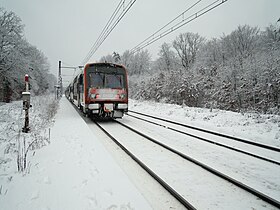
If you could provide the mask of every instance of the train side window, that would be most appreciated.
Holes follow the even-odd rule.
[[[83,75],[80,75],[79,80],[79,92],[82,93],[83,93]]]
[[[79,78],[79,84],[82,85],[83,83],[83,75],[81,74]]]

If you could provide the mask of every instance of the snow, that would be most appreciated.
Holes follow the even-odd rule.
[[[112,142],[89,120],[83,120],[73,107],[66,99],[62,97],[54,124],[50,129],[50,143],[39,149],[29,152],[27,170],[23,172],[17,172],[16,157],[13,152],[6,149],[16,150],[13,139],[17,132],[9,132],[12,130],[16,131],[21,128],[22,117],[15,117],[23,114],[21,110],[22,102],[16,102],[0,106],[0,127],[1,131],[0,140],[0,209],[30,209],[133,209],[182,209],[183,207],[170,199],[165,191],[148,175],[144,172]],[[146,113],[191,125],[279,147],[280,143],[280,115],[261,115],[254,113],[247,113],[243,114],[218,110],[203,109],[160,103],[130,100],[129,109]],[[121,121],[132,127],[144,130],[150,135],[167,143],[208,164],[277,199],[280,197],[279,167],[269,163],[265,163],[249,158],[244,155],[228,152],[221,148],[215,150],[213,145],[207,145],[189,138],[185,141],[181,134],[172,133],[163,128],[136,120],[126,115]],[[275,209],[269,205],[251,195],[249,200],[244,199],[245,193],[227,183],[215,184],[217,179],[202,171],[192,174],[196,167],[171,155],[152,155],[148,151],[155,146],[147,145],[138,152],[134,136],[125,132],[119,133],[115,130],[115,135],[128,135],[132,147],[160,172],[166,174],[166,179],[171,179],[183,195],[192,200],[201,209],[220,209],[227,201],[230,205],[228,209],[242,208]],[[179,171],[181,164],[189,164],[183,171]],[[164,166],[169,160],[174,160],[172,165]],[[230,202],[230,195],[239,203]],[[195,193],[198,187],[203,188],[199,194]],[[280,156],[277,154],[272,157],[279,161]],[[28,140],[32,134],[24,135]],[[211,193],[217,190],[217,197]],[[114,125],[108,124],[114,130]],[[224,201],[217,200],[224,197]],[[46,138],[48,132],[44,131]],[[37,109],[35,104],[32,109]],[[31,115],[36,113],[31,110]]]
[[[228,111],[213,109],[207,109],[183,106],[179,106],[179,105],[142,101],[130,100],[130,104],[129,108],[132,110],[149,114],[190,125],[193,126],[211,130],[222,133],[250,140],[261,143],[280,147],[280,115],[263,115],[256,113],[239,113]]]
[[[24,175],[15,173],[9,175],[12,176],[11,181],[7,181],[7,176],[1,171],[1,181],[0,186],[8,192],[0,196],[1,209],[26,209],[30,210],[35,209],[98,209],[151,209],[148,203],[139,192],[112,158],[105,149],[72,106],[67,100],[62,98],[55,124],[51,131],[51,144],[36,151],[34,156],[29,159],[31,163],[30,172]]]
[[[170,131],[166,131],[166,128],[147,123],[130,117],[121,120],[121,122],[155,139],[160,142],[173,148],[223,173],[276,199],[280,196],[280,180],[279,176],[280,172],[280,168],[274,164],[268,163],[264,161],[220,147],[200,141],[194,138]],[[200,209],[210,208],[221,209],[227,204],[233,207],[234,203],[239,200],[240,209],[251,207],[246,205],[251,202],[252,208],[256,208],[258,201],[253,198],[243,199],[246,196],[238,188],[232,191],[232,187],[225,183],[218,181],[223,187],[216,186],[214,181],[206,181],[211,179],[212,174],[208,174],[204,175],[206,171],[200,171],[194,167],[189,163],[185,163],[179,159],[172,160],[172,156],[160,150],[156,153],[154,151],[156,150],[155,146],[147,141],[140,146],[139,143],[140,139],[130,137],[124,144],[129,146],[129,150],[133,149],[134,153],[138,153],[138,157],[143,157],[144,161],[156,165],[151,168],[161,171],[162,175],[177,188],[182,195],[187,195],[187,199],[197,202],[194,206],[201,207]],[[207,188],[206,193],[198,190],[194,194],[200,198],[208,195],[208,199],[204,199],[203,205],[192,194],[188,194],[189,189],[195,190],[195,189]],[[280,154],[278,153],[274,156],[280,161]],[[202,183],[196,179],[203,176]],[[114,131],[113,125],[109,132],[111,133]],[[230,193],[223,194],[223,190]],[[219,200],[219,205],[215,206],[216,204]],[[115,129],[115,135],[118,135]],[[211,200],[209,195],[213,196]],[[116,139],[121,139],[120,136]],[[148,151],[152,148],[152,151]]]

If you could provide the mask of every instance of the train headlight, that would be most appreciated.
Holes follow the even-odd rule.
[[[120,93],[120,99],[125,99],[126,98],[126,94],[122,93],[121,95]]]
[[[90,94],[90,99],[96,99],[96,94]]]

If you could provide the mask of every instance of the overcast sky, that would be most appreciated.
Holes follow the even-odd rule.
[[[25,27],[24,33],[27,40],[34,45],[46,55],[51,65],[51,72],[56,75],[58,70],[58,61],[62,59],[63,65],[79,66],[96,40],[113,12],[121,0],[0,0],[0,6],[5,8],[6,10],[15,12],[21,19]],[[270,24],[275,24],[280,17],[280,0],[228,0],[227,2],[169,35],[147,47],[155,60],[160,45],[164,42],[171,43],[180,33],[187,32],[191,32],[198,33],[208,39],[214,38],[218,38],[224,34],[228,34],[237,28],[237,26],[247,24],[251,26],[257,26],[262,30]],[[137,0],[132,7],[89,61],[97,61],[103,56],[110,54],[115,51],[121,54],[126,50],[131,49],[157,30],[181,13],[198,0]],[[215,0],[202,0],[198,5],[186,14],[186,16],[191,15]],[[131,0],[126,0],[126,5]]]

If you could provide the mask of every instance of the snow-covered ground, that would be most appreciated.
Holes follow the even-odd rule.
[[[160,171],[159,175],[166,180],[198,209],[224,209],[225,205],[229,209],[236,209],[234,203],[238,203],[240,208],[237,209],[248,209],[253,208],[258,209],[265,203],[251,196],[242,190],[234,187],[225,181],[217,179],[217,177],[210,174],[203,170],[199,170],[199,167],[194,166],[189,161],[185,162],[179,157],[172,155],[161,147],[156,149],[158,146],[136,135],[128,134],[130,132],[124,131],[121,135],[118,131],[121,127],[116,127],[113,123],[109,124],[108,123],[103,125],[110,133],[120,141],[139,158],[142,160],[155,171]],[[166,127],[154,125],[135,118],[129,116],[119,121],[170,147],[225,174],[277,200],[280,195],[280,167],[276,165],[229,149],[205,142],[189,136],[167,129]],[[273,159],[280,161],[280,156],[279,152],[271,152],[263,150],[263,155],[270,154]],[[179,126],[176,126],[161,122],[161,124],[171,127],[176,127],[182,131],[187,130]],[[208,136],[212,141],[218,140],[212,136]],[[232,142],[228,140],[224,142],[231,146]],[[251,147],[247,145],[241,149],[246,150]],[[254,153],[257,148],[252,148],[252,152]],[[203,134],[198,134],[201,136],[205,137]],[[193,131],[187,131],[188,134]],[[203,202],[200,201],[204,197]],[[267,206],[267,209],[272,208]],[[157,120],[152,119],[153,122]]]
[[[163,209],[160,205],[153,205],[147,195],[143,195],[143,189],[129,176],[135,176],[134,172],[123,171],[119,165],[121,161],[116,161],[116,153],[112,155],[109,150],[104,148],[104,139],[98,139],[101,135],[93,127],[89,128],[72,106],[66,99],[62,98],[58,112],[56,116],[54,125],[50,127],[50,140],[48,133],[48,127],[44,127],[41,138],[45,139],[45,146],[28,153],[28,168],[22,173],[17,172],[17,156],[15,152],[18,148],[16,139],[19,130],[22,126],[22,102],[14,102],[10,104],[0,105],[0,135],[0,208],[5,210],[12,209],[86,209]],[[256,141],[280,147],[280,116],[274,115],[261,115],[254,113],[241,114],[219,110],[213,110],[185,107],[167,104],[130,100],[129,109],[167,118],[176,121]],[[174,207],[170,202],[168,208],[181,209],[181,207]],[[40,116],[36,112],[36,121],[40,122]],[[123,159],[122,165],[126,164],[128,159]],[[28,139],[33,134],[24,135]],[[36,110],[37,104],[31,109]],[[34,130],[38,130],[33,123]],[[162,202],[161,197],[157,201]],[[162,207],[167,204],[163,202]]]
[[[80,116],[69,102],[64,97],[60,102],[60,108],[56,116],[56,120],[51,132],[50,144],[36,151],[29,157],[30,167],[27,172],[23,174],[13,171],[1,170],[0,175],[0,185],[1,189],[0,200],[1,209],[7,210],[22,209],[34,210],[43,209],[65,209],[69,210],[84,209],[151,209],[148,203],[136,189],[134,185],[130,183],[128,178],[108,153],[88,127]],[[14,159],[11,164],[16,164]]]
[[[211,130],[234,136],[247,139],[258,142],[275,146],[280,147],[280,115],[262,115],[258,113],[239,113],[228,111],[213,109],[214,110],[181,106],[177,105],[143,101],[141,102],[133,100],[130,100],[130,104],[129,108],[132,110],[149,114],[190,125],[193,126]]]

